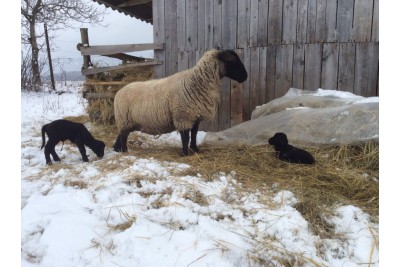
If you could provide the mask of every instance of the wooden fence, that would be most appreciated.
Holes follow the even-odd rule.
[[[292,87],[311,90],[319,88],[341,90],[364,96],[374,96],[379,94],[378,77],[379,53],[378,23],[379,13],[379,0],[153,0],[154,43],[164,43],[164,50],[155,50],[155,60],[165,63],[154,67],[157,77],[163,77],[193,66],[205,51],[212,48],[236,50],[242,59],[249,74],[249,79],[242,85],[225,78],[222,80],[221,99],[217,120],[202,129],[212,131],[225,129],[249,119],[255,107],[283,95]]]

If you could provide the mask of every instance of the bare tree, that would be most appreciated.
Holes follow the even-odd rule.
[[[97,7],[89,0],[21,0],[21,25],[22,29],[21,40],[22,44],[30,46],[31,56],[32,84],[37,86],[42,84],[41,79],[39,61],[39,51],[41,51],[43,47],[43,42],[40,42],[44,35],[44,34],[38,26],[46,24],[48,29],[49,33],[53,33],[60,29],[71,28],[77,28],[77,23],[82,23],[99,24],[103,20],[105,11],[103,8]]]
[[[32,76],[31,59],[31,54],[29,50],[25,55],[23,51],[21,51],[21,90],[28,90],[38,91],[42,89],[39,85],[33,83],[32,80],[33,74]],[[42,74],[44,68],[47,61],[47,59],[44,54],[39,57],[38,63],[39,67],[39,73]]]

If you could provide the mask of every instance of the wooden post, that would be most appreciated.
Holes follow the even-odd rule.
[[[81,45],[84,46],[89,46],[88,29],[86,28],[80,28],[81,38]],[[83,57],[83,65],[82,70],[87,69],[88,69],[91,63],[90,62],[90,56],[86,55],[84,56]]]
[[[55,84],[53,71],[51,55],[49,41],[48,36],[47,25],[46,23],[44,24],[44,28],[46,43],[48,56],[50,71],[50,75],[52,87],[53,90],[55,90]]]

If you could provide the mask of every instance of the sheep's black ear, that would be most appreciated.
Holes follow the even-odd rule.
[[[223,62],[224,66],[222,74],[222,76],[225,76],[235,80],[239,82],[239,83],[244,82],[247,78],[247,72],[244,66],[236,52],[232,50],[225,50],[218,53],[217,57],[219,61]]]

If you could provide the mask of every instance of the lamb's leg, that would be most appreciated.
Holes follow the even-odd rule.
[[[83,162],[89,162],[89,160],[86,154],[86,150],[84,145],[82,141],[78,140],[75,141],[77,142],[75,142],[79,150],[82,157]]]
[[[60,160],[60,159],[56,152],[55,151],[55,147],[53,147],[53,148],[50,152],[52,156],[54,161],[59,162]]]
[[[181,135],[182,147],[182,151],[181,156],[188,156],[188,152],[189,136],[189,130],[185,130],[183,131],[179,131],[180,135]]]
[[[200,152],[199,151],[199,150],[196,143],[197,143],[197,136],[199,124],[201,122],[196,121],[191,130],[191,136],[190,145],[190,149],[191,149],[196,153]]]
[[[59,142],[56,142],[53,140],[49,138],[49,139],[46,145],[45,146],[44,152],[46,161],[46,164],[51,165],[52,165],[51,159],[50,158],[50,154],[54,151],[55,145]],[[53,157],[54,159],[54,156]]]

